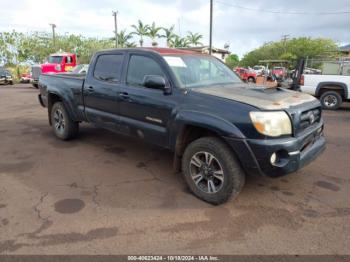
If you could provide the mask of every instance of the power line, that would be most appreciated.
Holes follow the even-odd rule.
[[[238,5],[224,2],[215,0],[215,2],[223,5],[230,6],[236,8],[242,9],[250,11],[259,12],[271,13],[276,14],[297,15],[335,15],[346,14],[350,14],[350,11],[342,11],[322,12],[315,12],[295,11],[290,12],[286,11],[280,11],[276,10],[260,9],[252,8]]]

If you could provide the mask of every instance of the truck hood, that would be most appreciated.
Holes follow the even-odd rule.
[[[248,104],[261,109],[266,110],[278,110],[287,109],[293,106],[296,106],[308,102],[314,101],[316,100],[313,96],[299,92],[278,88],[268,88],[261,86],[254,86],[238,84],[234,84],[232,85],[218,86],[199,88],[192,89],[192,91],[214,96],[228,99]]]
[[[57,70],[55,68],[57,64],[47,63],[43,64],[41,66],[42,73],[57,72]]]

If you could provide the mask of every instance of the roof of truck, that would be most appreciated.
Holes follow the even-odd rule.
[[[166,48],[152,47],[142,48],[144,49],[153,51],[163,55],[165,54],[169,55],[176,54],[199,54],[198,52],[189,50],[184,50],[173,48]]]
[[[119,50],[120,51],[140,51],[151,52],[155,52],[161,55],[179,55],[183,54],[194,55],[205,55],[205,54],[194,51],[186,50],[182,50],[174,48],[169,48],[151,47],[139,47],[135,48],[130,48],[116,49],[112,49],[102,50],[99,52],[111,52]]]
[[[50,54],[50,56],[69,56],[76,55],[74,53],[64,52],[60,52],[56,53]]]

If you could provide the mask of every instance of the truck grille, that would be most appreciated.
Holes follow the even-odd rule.
[[[320,122],[321,118],[321,109],[319,108],[315,108],[305,111],[304,111],[300,114],[299,123],[297,130],[299,132],[301,132],[309,127],[310,127]]]
[[[32,71],[31,69],[32,73],[32,78],[35,80],[39,79],[39,77],[41,73],[41,67],[36,65],[34,66],[32,66]]]

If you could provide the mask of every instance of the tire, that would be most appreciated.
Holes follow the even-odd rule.
[[[250,83],[255,83],[255,79],[253,77],[249,77],[247,82]]]
[[[338,92],[334,91],[328,91],[324,93],[323,93],[320,98],[320,101],[322,105],[323,109],[330,110],[336,110],[341,106],[342,102],[342,98],[340,94]]]
[[[209,203],[216,205],[226,202],[230,197],[235,198],[239,194],[243,187],[245,182],[245,175],[238,162],[228,146],[224,142],[217,138],[213,137],[203,137],[192,142],[185,150],[182,160],[182,169],[185,180],[188,186],[195,196]],[[209,162],[205,160],[209,158]]]
[[[56,102],[52,107],[50,114],[51,122],[53,130],[55,135],[62,140],[69,140],[74,138],[78,135],[79,129],[79,123],[72,120],[69,115],[62,102]]]

